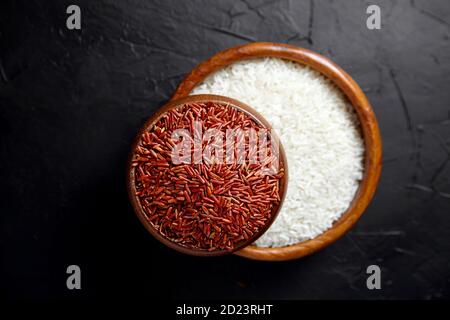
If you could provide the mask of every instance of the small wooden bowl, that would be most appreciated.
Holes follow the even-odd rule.
[[[331,244],[343,235],[352,227],[362,214],[370,202],[375,192],[380,177],[381,169],[382,143],[376,118],[370,104],[358,84],[342,69],[328,58],[309,50],[289,45],[264,42],[257,42],[236,47],[220,52],[199,65],[184,79],[175,92],[173,99],[188,96],[192,90],[208,76],[220,69],[235,62],[247,59],[266,57],[275,57],[293,61],[308,66],[321,73],[339,87],[343,92],[355,109],[360,122],[365,145],[365,158],[364,175],[357,192],[349,207],[330,229],[313,239],[289,246],[270,248],[258,247],[252,244],[235,253],[246,258],[258,260],[276,261],[291,260],[309,255]]]
[[[141,141],[143,133],[147,131],[156,124],[161,117],[170,110],[177,108],[187,103],[192,103],[213,102],[221,104],[228,104],[247,114],[256,122],[267,129],[271,129],[271,126],[265,118],[256,111],[247,105],[237,100],[227,97],[216,95],[208,95],[195,95],[175,100],[172,100],[162,107],[148,119],[140,130],[133,143],[127,166],[127,188],[129,197],[134,210],[142,224],[154,237],[167,246],[180,252],[187,254],[198,256],[216,256],[228,254],[241,249],[257,240],[272,224],[279,212],[285,197],[288,179],[287,162],[285,152],[281,143],[279,145],[280,168],[284,168],[285,173],[280,182],[280,203],[272,209],[272,213],[271,217],[265,225],[255,234],[247,240],[235,247],[233,251],[225,250],[219,250],[210,252],[206,250],[202,250],[185,247],[170,240],[161,234],[152,225],[146,217],[145,213],[136,194],[135,175],[135,169],[132,165],[132,160],[136,150]],[[272,137],[278,138],[274,133],[270,133]]]

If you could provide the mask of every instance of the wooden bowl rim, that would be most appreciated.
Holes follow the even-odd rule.
[[[146,229],[151,234],[162,243],[173,249],[186,254],[197,256],[217,256],[229,254],[241,249],[257,240],[272,224],[275,220],[282,206],[286,194],[288,179],[288,166],[285,151],[280,141],[279,148],[280,161],[285,173],[280,184],[280,203],[272,209],[272,215],[268,222],[255,234],[247,240],[235,247],[232,251],[224,250],[213,251],[211,252],[204,250],[198,250],[182,246],[166,238],[156,230],[148,220],[144,211],[135,193],[135,169],[132,165],[132,160],[138,145],[142,139],[142,134],[157,123],[162,116],[169,111],[188,103],[214,102],[224,104],[228,104],[240,111],[248,115],[258,123],[268,129],[272,129],[270,123],[258,112],[246,104],[235,99],[219,95],[206,94],[194,95],[170,101],[160,108],[146,120],[133,141],[132,147],[128,158],[126,180],[128,195],[134,211]],[[274,132],[271,136],[279,139]]]
[[[377,120],[369,101],[359,86],[349,74],[328,58],[310,50],[285,44],[266,42],[256,42],[230,48],[220,52],[196,66],[179,85],[172,98],[176,99],[189,95],[196,85],[200,83],[208,76],[220,69],[235,62],[252,58],[273,57],[289,60],[308,66],[319,72],[334,83],[344,94],[356,111],[360,124],[365,147],[364,174],[354,198],[348,208],[332,226],[323,233],[312,239],[288,246],[269,248],[250,245],[234,253],[240,256],[251,259],[269,261],[282,261],[296,259],[309,255],[322,249],[336,241],[348,231],[360,217],[369,204],[376,190],[381,172],[382,144]]]

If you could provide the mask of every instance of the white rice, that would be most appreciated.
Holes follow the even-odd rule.
[[[297,63],[276,58],[265,58],[245,61],[233,64],[213,74],[193,90],[191,94],[212,93],[232,97],[250,105],[264,116],[272,125],[278,134],[285,149],[288,160],[289,179],[287,193],[283,206],[277,219],[264,235],[256,241],[256,245],[264,247],[274,247],[290,245],[314,238],[332,226],[333,222],[347,209],[356,192],[363,174],[364,144],[360,133],[358,121],[353,109],[340,90],[318,72]]]

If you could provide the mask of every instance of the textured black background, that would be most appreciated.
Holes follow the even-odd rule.
[[[49,298],[90,299],[126,297],[217,298],[282,298],[286,299],[351,298],[448,298],[450,293],[450,4],[448,0],[418,1],[206,1],[87,1],[2,0],[0,6],[0,131],[1,293],[10,298],[45,299]],[[133,213],[126,196],[124,177],[125,163],[132,139],[145,119],[169,98],[180,81],[196,64],[219,51],[249,41],[269,41],[289,43],[318,51],[338,63],[356,79],[368,96],[378,118],[384,142],[384,168],[376,197],[354,229],[335,244],[312,256],[296,261],[281,263],[256,262],[233,256],[209,259],[186,256],[165,248],[147,233]],[[66,266],[77,263],[82,269],[82,291],[66,290]],[[79,4],[82,12],[82,31],[69,31],[65,26],[67,5]],[[366,290],[366,266],[377,263],[382,269],[382,290]],[[366,29],[366,8],[371,3],[379,4],[382,12],[382,30]]]

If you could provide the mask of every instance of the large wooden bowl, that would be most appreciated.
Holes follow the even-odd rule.
[[[269,43],[260,42],[236,47],[220,52],[196,67],[184,80],[179,86],[172,99],[177,99],[189,95],[194,88],[208,76],[220,69],[228,65],[241,60],[262,57],[276,57],[294,61],[312,68],[321,73],[328,78],[340,88],[356,110],[360,122],[365,145],[365,158],[364,175],[357,192],[348,209],[333,225],[330,229],[313,239],[289,246],[270,248],[259,247],[252,245],[246,247],[235,253],[241,256],[252,259],[260,260],[277,261],[296,259],[313,253],[331,244],[343,235],[352,227],[362,214],[370,202],[375,192],[381,172],[381,164],[382,146],[381,139],[376,118],[370,104],[358,84],[342,69],[328,58],[309,50],[285,44]]]

